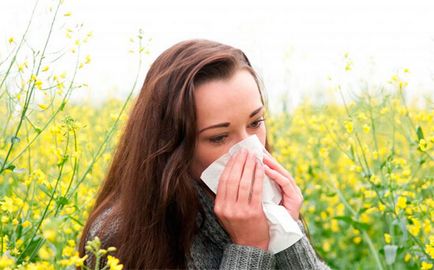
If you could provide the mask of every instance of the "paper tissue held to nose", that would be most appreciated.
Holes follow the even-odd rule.
[[[269,251],[275,254],[289,247],[302,238],[303,234],[295,221],[284,207],[279,204],[282,198],[280,187],[266,175],[264,177],[263,186],[262,203],[265,216],[269,225],[270,236]],[[231,147],[228,153],[222,156],[211,164],[207,169],[203,171],[201,178],[214,193],[216,193],[219,179],[225,167],[231,156],[241,149],[244,148],[254,153],[262,164],[264,152],[267,152],[256,135],[252,135]]]

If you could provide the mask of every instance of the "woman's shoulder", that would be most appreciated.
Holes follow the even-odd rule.
[[[114,206],[109,206],[100,212],[94,220],[90,226],[85,241],[93,240],[97,235],[101,242],[101,248],[106,249],[111,246],[115,246],[116,241],[115,236],[118,230],[119,230],[120,220],[115,214],[115,210]],[[86,265],[90,266],[94,264],[95,256],[88,251],[85,252],[89,256],[86,260]]]
[[[110,206],[106,208],[94,219],[89,229],[88,238],[88,240],[93,238],[103,232],[113,232],[113,230],[117,229],[118,225],[119,225],[117,220],[113,220],[113,222],[108,222],[109,220],[114,218],[113,217],[114,207]],[[109,226],[109,228],[106,227]]]

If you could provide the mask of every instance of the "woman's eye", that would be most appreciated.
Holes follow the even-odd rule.
[[[260,118],[262,119],[259,119],[251,123],[251,127],[254,128],[259,128],[261,125],[264,120],[265,122],[265,118]]]
[[[228,136],[226,135],[221,135],[219,136],[213,137],[209,139],[212,143],[219,144],[223,143],[225,138]]]

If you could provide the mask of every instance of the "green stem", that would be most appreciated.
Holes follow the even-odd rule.
[[[61,177],[63,173],[63,169],[65,165],[66,161],[64,160],[63,160],[65,155],[67,152],[69,144],[69,136],[67,133],[67,138],[66,145],[65,149],[60,166],[59,174],[58,174],[55,185],[52,192],[51,193],[50,198],[39,221],[38,222],[38,226],[37,224],[36,228],[24,250],[20,255],[17,260],[18,264],[22,262],[22,257],[26,252],[29,248],[33,240],[42,224],[42,223],[46,216],[50,205],[53,200],[55,194],[58,186],[60,182]],[[30,262],[31,258],[32,260],[33,254],[32,254],[29,259]]]
[[[35,81],[33,81],[29,84],[29,88],[28,88],[25,102],[17,128],[14,134],[14,137],[17,137],[21,128],[22,124],[33,94],[35,87]],[[49,40],[50,40],[54,25],[61,3],[61,1],[59,1],[55,12],[51,23],[47,38],[46,39],[42,52],[38,65],[36,72],[36,75],[38,75],[43,59],[44,59],[46,50],[48,46]],[[11,140],[11,144],[6,155],[6,156],[0,169],[0,173],[2,173],[3,172],[10,154],[11,154],[13,148],[15,144],[15,140]],[[1,88],[2,84],[0,84]]]

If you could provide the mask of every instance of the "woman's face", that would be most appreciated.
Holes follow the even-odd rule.
[[[198,180],[203,171],[213,162],[221,156],[228,152],[231,147],[235,144],[251,135],[256,134],[263,145],[265,145],[266,133],[266,129],[264,121],[264,115],[265,109],[262,103],[258,87],[253,76],[246,69],[240,69],[231,78],[211,80],[200,85],[195,90],[195,97],[197,121],[197,143],[191,167],[192,176]]]

